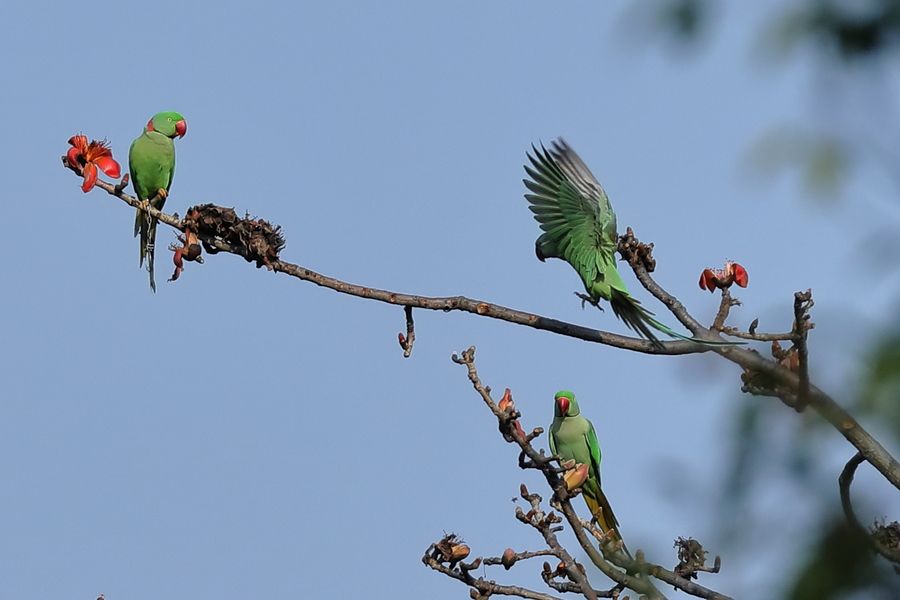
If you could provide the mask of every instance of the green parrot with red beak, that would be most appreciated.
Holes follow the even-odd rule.
[[[617,521],[609,502],[602,489],[600,475],[601,453],[597,436],[593,425],[588,419],[581,415],[579,406],[574,394],[567,390],[561,390],[554,395],[554,418],[549,431],[549,441],[551,453],[564,461],[574,460],[576,464],[582,464],[588,466],[588,477],[580,489],[593,518],[604,533],[611,533],[613,540],[622,540]],[[627,548],[622,548],[628,553]]]
[[[132,142],[129,152],[129,167],[132,184],[139,199],[143,201],[149,201],[151,206],[159,210],[163,209],[173,179],[175,167],[175,153],[174,138],[185,136],[188,124],[180,113],[168,111],[158,113],[149,120],[142,133]],[[154,265],[155,242],[158,219],[148,216],[146,212],[138,209],[135,221],[134,236],[140,236],[140,263],[142,267],[146,258],[151,290],[155,292]]]

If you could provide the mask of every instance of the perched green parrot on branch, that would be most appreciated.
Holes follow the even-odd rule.
[[[174,138],[184,136],[187,130],[187,125],[183,116],[176,112],[160,112],[153,116],[148,122],[142,134],[132,142],[129,152],[129,168],[132,183],[139,200],[148,201],[155,208],[162,211],[172,182],[175,166],[175,155]],[[154,248],[158,220],[138,208],[134,229],[134,236],[140,235],[140,266],[146,257],[151,289],[156,290],[154,275]]]
[[[616,539],[622,540],[618,527],[618,522],[601,487],[600,469],[601,453],[596,433],[592,423],[581,414],[575,395],[570,391],[563,390],[555,394],[554,418],[549,431],[549,443],[552,454],[566,461],[573,460],[577,463],[588,466],[588,477],[581,489],[586,503],[592,516],[604,533],[612,531]]]
[[[530,193],[525,194],[530,208],[544,233],[537,238],[535,248],[538,259],[558,258],[566,261],[579,273],[588,295],[581,297],[599,307],[599,299],[608,300],[615,315],[639,335],[655,343],[660,343],[651,328],[673,337],[710,345],[730,345],[732,342],[708,342],[681,335],[658,321],[630,295],[617,269],[615,256],[618,243],[616,217],[605,191],[582,160],[564,140],[560,139],[552,143],[550,150],[532,147],[534,155],[526,154],[532,166],[524,167],[530,179],[522,180]]]

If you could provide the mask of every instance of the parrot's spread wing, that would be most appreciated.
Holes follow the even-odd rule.
[[[524,168],[531,179],[522,180],[531,193],[525,196],[535,217],[544,233],[536,241],[536,250],[539,258],[561,258],[570,263],[578,272],[588,286],[610,265],[614,265],[614,256],[617,245],[616,219],[607,196],[602,187],[584,163],[566,142],[561,139],[552,143],[551,149],[532,147],[534,155],[527,154],[531,165]]]

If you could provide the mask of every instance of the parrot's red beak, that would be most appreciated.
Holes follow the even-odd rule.
[[[183,119],[175,123],[176,134],[178,137],[182,137],[186,134],[187,128],[187,122]]]
[[[563,396],[557,398],[557,403],[559,410],[561,416],[567,416],[570,404],[569,399]]]
[[[153,125],[152,119],[151,119],[147,122],[146,129],[148,131],[155,131],[155,129]]]

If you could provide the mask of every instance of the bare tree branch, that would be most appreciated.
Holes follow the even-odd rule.
[[[732,346],[705,346],[689,341],[667,341],[657,345],[645,340],[581,326],[463,296],[433,297],[400,293],[349,283],[317,273],[307,268],[277,259],[267,266],[274,270],[342,293],[395,305],[439,311],[462,311],[596,343],[643,353],[673,355],[714,352],[739,365],[746,371],[761,374],[786,391],[773,391],[769,385],[764,387],[790,405],[794,406],[804,384],[798,375],[774,361],[766,359],[754,350]],[[880,472],[900,490],[900,463],[851,416],[826,394],[813,385],[809,385],[809,402],[817,412],[838,430]],[[676,298],[656,283],[649,274],[655,267],[651,244],[640,244],[630,228],[620,242],[620,252],[627,259],[639,281],[650,293],[664,304],[680,322],[699,339],[707,341],[723,341],[717,333],[701,325]],[[123,192],[122,184],[114,185],[98,179],[96,186],[136,208],[143,210],[173,228],[184,231],[184,224],[176,217],[162,212]],[[205,245],[216,250],[235,254],[251,260],[244,249],[233,247],[219,238],[200,236]],[[80,175],[80,167],[69,164],[63,156],[63,165]]]
[[[761,375],[775,385],[748,389],[763,389],[769,391],[764,395],[776,395],[789,406],[796,408],[801,389],[806,392],[811,406],[861,452],[865,458],[896,487],[900,490],[900,463],[845,410],[824,392],[808,382],[802,383],[799,375],[775,361],[765,359],[755,350],[733,346],[712,346],[710,350],[743,367],[747,372]],[[692,317],[678,300],[655,282],[648,272],[645,260],[638,254],[628,259],[638,279],[647,290],[661,301],[698,339],[715,340],[715,336]],[[620,246],[628,248],[649,248],[635,239],[630,227]],[[793,331],[789,339],[795,339],[796,335]],[[807,292],[800,292],[804,297]]]
[[[487,598],[494,595],[516,596],[532,600],[561,600],[559,597],[541,593],[520,586],[506,585],[499,584],[493,581],[473,577],[470,572],[480,566],[481,560],[477,559],[470,564],[450,565],[444,563],[448,562],[437,548],[439,543],[429,547],[422,559],[423,563],[431,568],[452,578],[460,581],[477,591],[478,595],[473,595],[473,598]]]
[[[516,552],[511,549],[507,549],[501,557],[487,557],[483,559],[483,564],[488,565],[503,565],[507,570],[513,566],[516,562],[542,556],[556,556],[552,550],[547,550]]]

